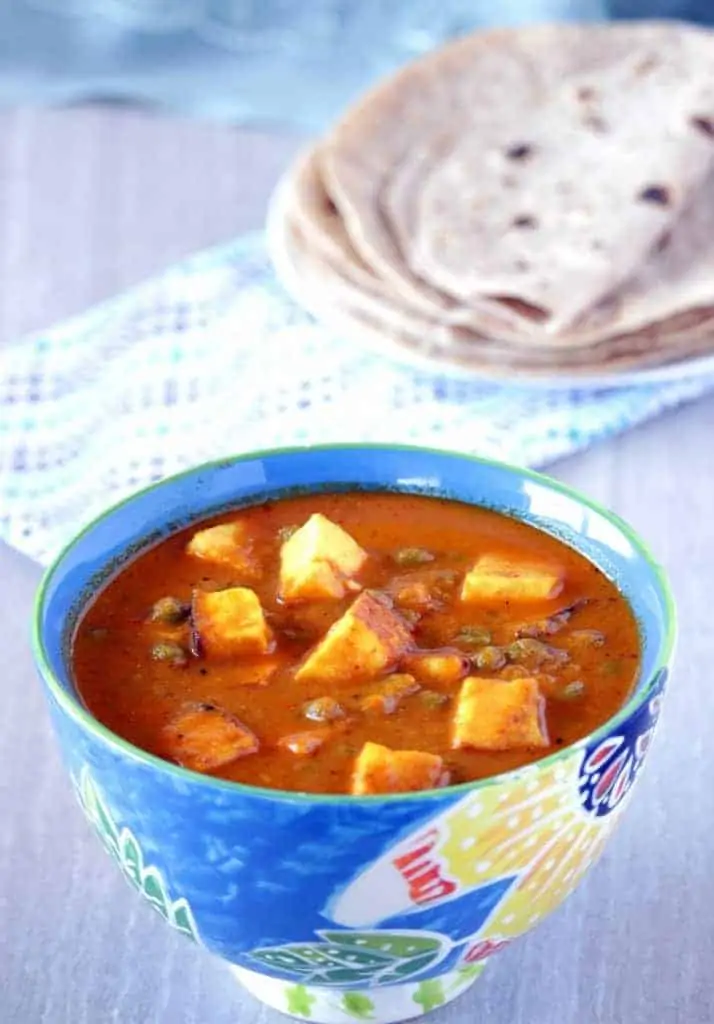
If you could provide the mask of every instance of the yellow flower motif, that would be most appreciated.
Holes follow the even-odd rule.
[[[515,782],[512,778],[484,788],[446,814],[440,823],[444,839],[439,849],[448,876],[459,881],[464,888],[471,888],[510,875],[518,875],[517,881],[498,906],[482,931],[482,935],[510,939],[525,931],[555,908],[575,887],[584,873],[599,855],[619,815],[595,818],[585,813],[579,802],[578,779],[580,754],[549,766],[526,769]]]

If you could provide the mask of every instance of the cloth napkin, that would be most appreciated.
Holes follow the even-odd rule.
[[[134,290],[54,328],[12,344],[0,357],[0,537],[43,564],[84,524],[108,506],[146,484],[191,465],[233,453],[274,446],[351,440],[409,442],[462,450],[530,466],[540,466],[714,389],[714,375],[663,384],[596,391],[521,390],[428,373],[392,363],[319,325],[289,299],[275,279],[261,236],[254,235],[188,259]]]

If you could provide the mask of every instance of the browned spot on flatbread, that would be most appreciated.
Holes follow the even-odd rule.
[[[650,55],[646,57],[637,65],[636,72],[638,76],[643,76],[647,74],[658,66],[661,61],[653,55]]]
[[[523,214],[515,217],[512,222],[512,226],[519,229],[535,229],[538,225],[538,221],[534,216],[527,214]]]
[[[527,143],[515,143],[505,151],[507,159],[517,162],[525,161],[531,158],[535,151],[534,147]]]
[[[493,296],[497,301],[509,309],[521,316],[536,323],[540,323],[546,321],[549,317],[549,313],[544,309],[510,296]]]
[[[608,125],[604,118],[594,113],[589,113],[583,119],[583,124],[590,129],[598,134],[605,134],[608,130]]]
[[[714,118],[703,116],[693,116],[690,120],[690,124],[698,131],[709,138],[714,138]]]
[[[667,207],[671,205],[673,197],[671,191],[666,185],[656,184],[645,186],[638,195],[638,200],[652,205]]]

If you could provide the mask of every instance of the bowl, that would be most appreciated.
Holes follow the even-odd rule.
[[[642,542],[623,521],[561,484],[531,472],[459,454],[399,446],[339,445],[248,454],[202,466],[147,488],[99,517],[71,542],[46,573],[35,604],[33,651],[66,767],[84,813],[128,881],[172,927],[228,962],[241,982],[264,1003],[298,1018],[326,1024],[362,1020],[386,1024],[415,1017],[460,995],[478,978],[490,957],[540,922],[567,897],[602,851],[627,804],[650,747],[660,711],[675,641],[675,613],[667,581]],[[439,496],[490,507],[535,525],[580,551],[618,584],[638,618],[643,644],[641,673],[633,696],[613,718],[586,738],[523,769],[442,790],[387,796],[307,795],[250,787],[197,774],[144,753],[111,732],[89,714],[74,688],[70,668],[71,641],[78,618],[99,587],[138,552],[188,523],[224,510],[292,494],[353,489],[401,491]]]

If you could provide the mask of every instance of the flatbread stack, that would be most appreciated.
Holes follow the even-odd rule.
[[[271,247],[280,276],[297,299],[320,318],[389,349],[395,346],[495,377],[611,374],[685,360],[714,350],[714,32],[672,22],[642,22],[581,26],[554,26],[495,31],[468,36],[405,68],[350,109],[328,136],[302,155],[277,191],[270,217]]]

